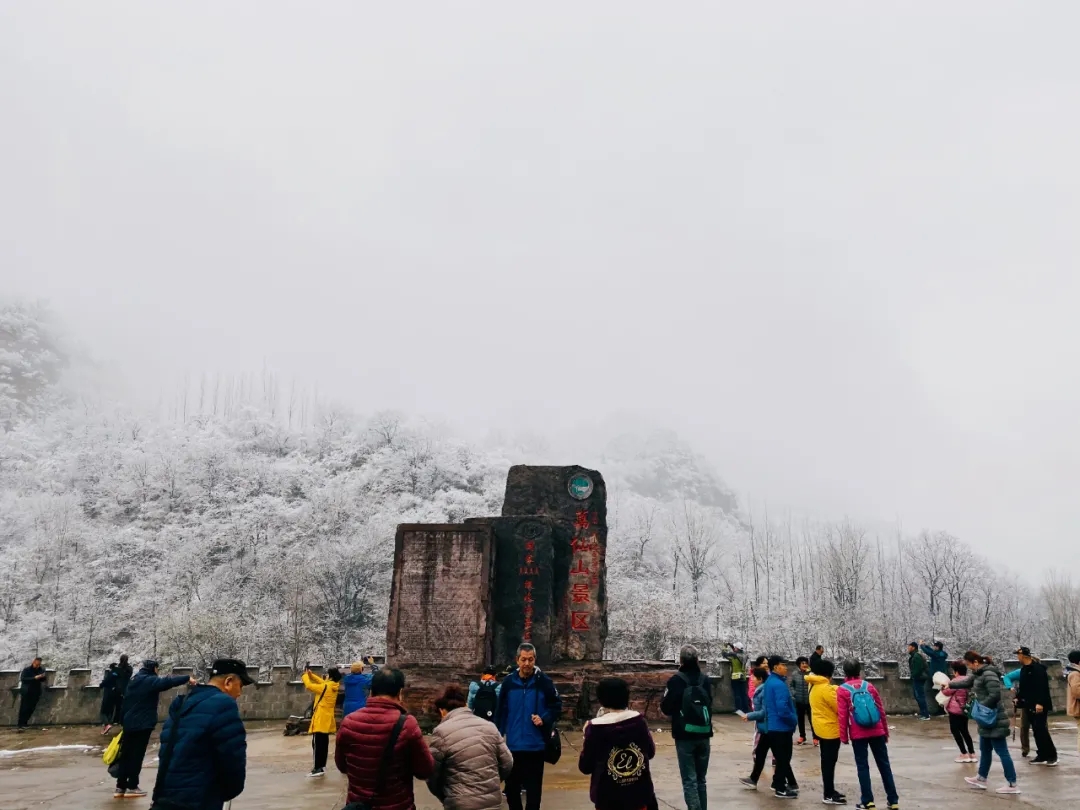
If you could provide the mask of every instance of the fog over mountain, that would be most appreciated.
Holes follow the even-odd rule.
[[[195,464],[205,440],[236,475],[268,433],[287,443],[272,456],[283,505],[294,482],[279,466],[322,464],[337,452],[362,461],[348,475],[396,478],[404,446],[375,443],[372,421],[393,413],[410,439],[454,458],[464,445],[483,473],[444,459],[430,491],[374,498],[348,532],[381,532],[401,516],[452,515],[489,504],[504,465],[525,460],[596,464],[646,517],[655,503],[668,536],[648,576],[643,552],[625,570],[677,592],[686,570],[674,548],[702,509],[727,561],[708,565],[709,601],[744,600],[760,564],[730,556],[768,524],[808,550],[829,538],[955,537],[999,577],[1019,577],[1031,615],[1046,615],[1038,592],[1049,569],[1070,573],[1080,562],[1080,468],[1077,228],[1080,211],[1080,82],[1070,37],[1080,18],[1075,3],[958,2],[933,9],[844,2],[768,5],[689,3],[676,13],[645,2],[548,5],[527,11],[483,2],[417,9],[384,4],[196,2],[170,7],[104,2],[13,3],[0,9],[0,288],[10,326],[2,352],[26,351],[26,323],[63,336],[66,367],[51,371],[42,356],[0,359],[8,380],[5,453],[18,436],[26,467],[0,456],[7,497],[69,497],[91,535],[120,524],[158,538],[166,525],[125,504],[122,521],[86,504],[88,477],[107,482],[97,495],[128,504],[129,461],[91,475],[85,466],[135,418],[154,438],[155,459]],[[671,602],[657,645],[701,632],[701,586],[697,612]],[[712,635],[764,623],[714,611]],[[183,507],[212,525],[221,504],[209,497]],[[42,391],[10,382],[19,367],[42,373]],[[291,554],[314,528],[294,529],[274,545]],[[26,501],[5,542],[26,545]],[[52,630],[52,606],[18,644]],[[827,587],[807,570],[789,590]],[[329,413],[342,433],[317,438]],[[738,588],[720,575],[747,564]],[[891,644],[893,629],[875,628],[875,645]],[[904,625],[924,632],[930,613]],[[24,308],[41,298],[49,313]]]

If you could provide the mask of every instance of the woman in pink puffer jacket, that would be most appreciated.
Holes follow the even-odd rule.
[[[969,689],[945,687],[942,692],[950,699],[945,708],[949,717],[950,729],[960,750],[960,756],[954,760],[958,763],[978,763],[978,758],[974,752],[973,741],[969,731],[969,720],[965,710],[969,697]],[[966,677],[968,671],[965,662],[954,662],[952,666],[957,678]]]

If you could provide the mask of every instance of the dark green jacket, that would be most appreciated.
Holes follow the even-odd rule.
[[[995,726],[984,728],[977,724],[979,736],[991,739],[1006,739],[1010,734],[1010,718],[1005,709],[1004,690],[1001,671],[995,665],[989,664],[982,667],[976,674],[952,681],[949,687],[971,689],[974,698],[988,708],[996,710],[997,714]]]
[[[922,680],[926,680],[928,669],[926,660],[918,650],[909,653],[909,661],[910,675],[913,680],[917,679]]]

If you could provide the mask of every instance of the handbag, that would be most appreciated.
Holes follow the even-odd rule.
[[[561,757],[562,751],[562,747],[560,734],[554,722],[547,731],[545,743],[544,760],[547,764],[555,765]]]
[[[380,795],[385,787],[386,776],[391,765],[394,748],[408,716],[403,710],[392,731],[386,747],[384,751],[375,786],[369,799],[350,803],[344,806],[341,810],[372,810],[371,802],[374,797]]]
[[[994,727],[997,723],[998,713],[996,709],[989,708],[977,700],[972,698],[968,705],[968,716],[976,722],[977,726],[988,729]]]
[[[112,765],[118,757],[123,730],[112,739],[102,755],[102,762],[108,766]]]
[[[181,717],[181,711],[188,695],[183,695],[170,711],[170,717],[173,722],[170,739],[164,751],[162,751],[159,760],[159,768],[152,796],[152,803],[149,810],[193,810],[186,805],[158,796],[164,786],[178,735]]]

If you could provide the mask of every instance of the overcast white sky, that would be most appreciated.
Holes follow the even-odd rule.
[[[168,390],[185,372],[254,370],[266,363],[362,410],[392,407],[435,414],[479,428],[494,425],[558,431],[593,415],[628,411],[675,428],[710,457],[735,489],[772,503],[950,529],[1000,558],[1040,548],[1040,563],[1080,563],[1080,398],[1077,248],[1080,241],[1080,4],[1069,2],[828,3],[547,3],[528,9],[506,3],[147,2],[0,3],[0,280],[4,291],[47,298],[101,359],[114,363],[145,391]]]

